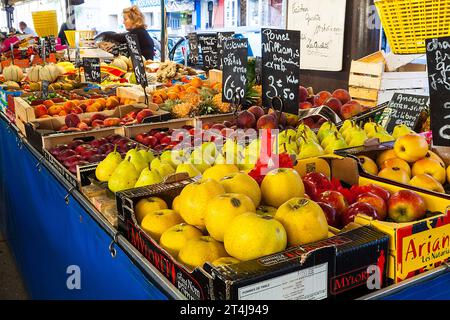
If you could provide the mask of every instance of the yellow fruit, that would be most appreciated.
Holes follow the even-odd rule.
[[[222,178],[220,182],[224,188],[227,193],[237,193],[244,194],[251,198],[255,206],[258,207],[261,201],[261,191],[259,186],[257,182],[251,177],[248,174],[239,172],[240,173],[233,173]]]
[[[280,168],[270,171],[265,177],[262,182],[261,187],[263,201],[266,205],[278,208],[280,206],[287,201],[295,197],[304,197],[304,186],[301,177],[295,170],[286,168]]]
[[[426,158],[418,161],[413,164],[412,168],[412,172],[413,176],[424,174],[430,175],[442,184],[446,183],[446,170],[444,166],[436,160],[430,158]]]
[[[187,223],[202,228],[206,226],[204,220],[209,201],[218,195],[225,193],[225,190],[221,184],[215,180],[211,179],[207,179],[190,184],[183,189],[180,195],[179,204],[179,212],[181,216]]]
[[[365,156],[358,156],[358,158],[362,166],[366,172],[372,175],[377,175],[378,173],[378,168],[375,162],[371,159]]]
[[[328,225],[326,217],[322,209],[318,204],[311,200],[303,198],[293,198],[282,205],[277,211],[275,218],[276,219],[281,222],[285,229],[287,234],[288,246],[295,246],[315,242],[328,238]]]
[[[230,223],[236,216],[246,212],[255,212],[256,209],[251,198],[245,195],[241,194],[226,193],[226,194],[219,195],[208,202],[205,217],[205,223],[206,229],[210,235],[212,237],[216,240],[224,242],[223,241],[224,234]]]
[[[410,182],[410,178],[408,174],[405,170],[395,167],[393,168],[386,168],[380,171],[378,175],[379,177],[395,181],[404,184],[409,184]]]
[[[148,233],[154,240],[159,242],[161,236],[166,230],[175,225],[182,223],[182,219],[178,213],[173,210],[169,209],[165,209],[159,210],[153,212],[146,215],[142,221],[141,225],[142,229]]]
[[[226,231],[224,237],[224,246],[229,255],[242,261],[246,261],[255,259],[282,251],[286,248],[287,240],[286,232],[282,224],[271,216],[261,216],[255,213],[244,213],[234,218]]]
[[[192,269],[202,266],[207,262],[212,262],[222,257],[228,256],[224,248],[223,244],[215,240],[211,237],[207,236],[202,236],[202,237],[189,240],[181,249],[178,256],[178,260],[183,264],[187,266]]]
[[[393,148],[389,150],[385,151],[380,154],[377,159],[377,164],[380,168],[384,162],[389,159],[396,158],[398,158]]]
[[[382,163],[381,168],[382,169],[388,168],[392,168],[396,167],[402,169],[407,172],[409,177],[411,177],[411,168],[408,162],[399,158],[391,158]]]
[[[445,193],[445,191],[441,183],[431,176],[427,174],[423,174],[415,176],[411,179],[410,184],[413,186],[436,192]]]
[[[176,196],[178,197],[175,197],[172,203],[172,209],[179,213],[180,211],[180,206],[179,202],[180,196]]]
[[[222,266],[227,265],[236,264],[240,262],[238,259],[231,257],[222,257],[212,262],[212,265],[215,266]]]
[[[437,155],[437,154],[430,150],[429,150],[426,155],[425,158],[430,158],[436,160],[440,163],[441,163],[444,168],[445,166],[445,164],[441,157]]]
[[[397,156],[398,157],[408,162],[412,163],[417,161],[425,157],[428,151],[428,144],[425,138],[417,134],[408,134],[399,138],[398,138],[394,144],[394,150]]]
[[[177,257],[181,249],[189,240],[202,237],[203,235],[201,231],[193,226],[183,223],[171,227],[162,233],[160,240],[160,244],[162,248],[166,249],[173,257]]]
[[[212,167],[205,170],[203,174],[202,180],[213,179],[217,181],[219,181],[224,177],[232,173],[239,172],[239,170],[235,165],[231,164],[217,164]]]
[[[450,183],[450,166],[449,166],[446,171],[447,175],[447,182]]]
[[[268,206],[260,206],[256,209],[256,213],[263,216],[266,215],[274,217],[276,213],[277,209],[277,208],[272,207]]]
[[[139,200],[135,207],[135,213],[137,222],[140,224],[143,218],[148,214],[153,212],[157,210],[168,209],[168,207],[165,201],[157,197],[148,197],[150,198],[146,198]]]

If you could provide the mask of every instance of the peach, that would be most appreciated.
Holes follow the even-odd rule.
[[[144,119],[150,117],[154,115],[153,111],[150,109],[144,109],[140,111],[139,111],[136,116],[137,123],[142,123]]]
[[[62,116],[66,116],[67,114],[68,113],[64,110],[63,110],[57,115]]]
[[[75,106],[71,111],[70,113],[73,114],[80,114],[84,112],[82,108],[78,106]]]
[[[304,101],[306,102],[300,102],[299,105],[299,109],[308,109],[313,108],[313,106],[310,102]]]
[[[51,100],[46,100],[42,103],[48,108],[54,105],[54,102]]]
[[[82,122],[80,122],[79,124],[78,122],[77,128],[81,129],[82,131],[86,131],[90,129],[90,128],[86,123]]]
[[[332,97],[336,98],[344,105],[350,101],[351,99],[351,97],[348,91],[343,89],[338,89],[333,92]]]
[[[331,93],[327,91],[322,91],[315,95],[314,98],[314,105],[316,106],[320,106],[324,105],[326,101],[332,97]]]
[[[106,99],[104,98],[99,98],[97,99],[96,99],[95,103],[97,103],[103,108],[107,107],[106,106]]]
[[[104,120],[103,124],[108,127],[112,126],[116,126],[120,125],[121,121],[121,119],[113,117],[112,118],[108,118]]]
[[[340,108],[340,113],[344,120],[345,119],[349,119],[359,114],[363,111],[361,106],[358,102],[354,101],[355,102],[351,102],[344,105]]]
[[[97,120],[93,120],[91,125],[93,128],[100,127],[104,127],[104,122],[103,120],[95,119]]]
[[[52,116],[58,115],[63,109],[63,107],[58,105],[54,105],[48,108],[48,114]]]
[[[65,123],[67,127],[72,128],[73,126],[73,128],[77,127],[80,122],[81,122],[79,116],[75,114],[70,114],[65,117]]]
[[[113,109],[120,105],[120,104],[119,100],[116,97],[112,96],[113,97],[109,97],[106,101],[106,105],[105,105],[107,109]]]
[[[99,110],[95,104],[96,103],[89,105],[86,107],[86,112],[98,112]]]
[[[260,117],[257,122],[257,129],[277,129],[277,123],[276,118],[270,115],[265,115],[261,117]]]
[[[39,118],[45,115],[48,115],[48,111],[46,106],[42,104],[35,107],[34,108],[36,118]]]
[[[339,115],[341,111],[342,104],[339,99],[333,98],[329,98],[325,103],[325,105],[332,109],[335,113]]]
[[[76,106],[74,102],[72,101],[66,101],[63,106],[64,110],[68,113],[70,113],[72,109]]]

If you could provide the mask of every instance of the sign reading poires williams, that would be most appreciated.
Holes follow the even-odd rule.
[[[431,129],[433,133],[433,144],[436,146],[450,146],[450,37],[427,39],[426,42],[427,58],[429,82],[430,101]]]

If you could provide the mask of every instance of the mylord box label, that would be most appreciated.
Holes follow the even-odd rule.
[[[326,299],[328,295],[327,289],[328,269],[328,262],[320,265],[300,270],[281,276],[269,279],[258,283],[243,287],[238,289],[238,300],[317,300]]]

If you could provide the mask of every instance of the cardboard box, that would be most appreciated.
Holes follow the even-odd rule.
[[[330,165],[331,177],[341,180],[350,185],[360,184],[358,185],[376,184],[393,193],[403,189],[413,190],[423,198],[429,211],[441,214],[410,223],[397,223],[374,220],[364,215],[357,215],[355,222],[361,225],[369,225],[390,236],[389,254],[385,256],[388,263],[388,276],[391,282],[399,282],[417,274],[435,267],[450,257],[450,199],[445,195],[431,192],[420,189],[371,176],[363,171],[359,171],[358,161],[353,157],[341,158],[320,157]],[[316,171],[323,172],[322,162],[318,170],[306,170],[315,166],[308,166],[308,161],[316,163],[308,159],[299,163],[296,168],[299,173]],[[427,249],[429,241],[433,241],[430,246],[440,244],[435,253]],[[388,148],[385,144],[383,148]]]
[[[378,51],[373,54],[352,62],[351,65],[349,81],[349,92],[353,99],[359,102],[363,105],[373,107],[381,104],[390,101],[394,93],[398,92],[410,94],[425,95],[429,95],[428,82],[428,76],[426,67],[426,63],[412,63],[418,56],[412,55],[408,60],[408,56],[400,57],[391,53],[386,54],[382,51]]]
[[[367,266],[379,264],[383,265],[381,273],[382,282],[385,278],[386,266],[378,261],[381,251],[388,252],[388,236],[371,228],[357,228],[316,243],[290,248],[283,252],[230,266],[217,268],[209,264],[191,271],[181,264],[140,228],[135,218],[134,206],[140,199],[151,196],[156,196],[165,200],[170,208],[173,200],[185,186],[197,180],[188,179],[164,185],[156,185],[117,193],[118,222],[119,230],[157,269],[190,299],[200,300],[207,299],[227,300],[232,299],[319,299],[334,298],[345,293],[348,297],[354,292],[360,294],[367,293]],[[191,290],[186,291],[187,284],[191,285]],[[360,275],[348,275],[357,271]]]

